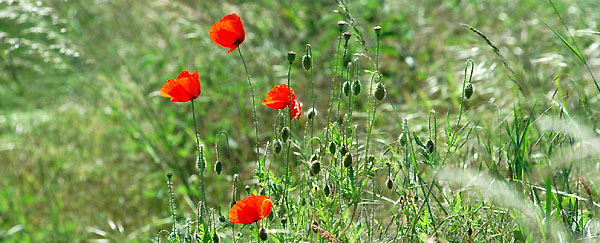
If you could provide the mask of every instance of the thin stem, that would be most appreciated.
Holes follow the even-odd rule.
[[[289,141],[285,141],[287,144],[285,164],[285,179],[284,204],[286,208],[286,212],[290,213],[289,212],[288,199],[288,188],[290,183],[289,168],[290,153],[291,145],[291,134],[288,140]],[[292,62],[289,62],[287,77],[288,94],[289,96],[290,102],[288,106],[288,124],[287,126],[291,133],[291,129],[291,125],[292,117],[291,118],[292,107],[294,106],[292,97],[291,93],[290,78],[291,72]],[[290,221],[291,224],[291,217],[287,217]],[[286,224],[286,228],[287,226],[289,224]]]
[[[201,183],[200,187],[202,200],[203,215],[206,215],[203,213],[207,212],[206,202],[206,198],[204,186],[204,174],[205,164],[206,166],[203,156],[203,147],[200,146],[198,132],[196,124],[197,124],[197,121],[195,113],[194,101],[192,98],[191,102],[193,118],[193,125],[195,133],[197,152],[198,170],[199,168],[200,173],[200,177]]]
[[[341,44],[342,35],[342,31],[340,31],[339,34],[338,39],[338,43],[336,53],[336,61],[334,65],[333,87],[332,87],[330,103],[329,103],[326,128],[326,140],[325,144],[328,145],[330,136],[329,135],[329,127],[331,115],[331,112],[334,100],[335,91],[337,86],[336,87],[336,82],[338,69],[339,55],[339,51]],[[323,153],[325,153],[325,150],[323,150]]]
[[[241,59],[242,60],[245,71],[246,71],[248,84],[250,88],[252,101],[252,106],[254,125],[255,136],[256,152],[256,157],[257,161],[258,171],[260,171],[260,166],[259,145],[259,138],[258,125],[256,111],[255,98],[254,89],[251,80],[249,72],[244,58],[242,54],[240,46],[238,46],[238,52]]]

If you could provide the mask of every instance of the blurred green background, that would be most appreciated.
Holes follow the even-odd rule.
[[[212,43],[208,35],[209,26],[233,11],[242,17],[247,38],[241,46],[254,82],[257,105],[273,85],[284,82],[286,75],[286,53],[291,50],[303,55],[305,43],[313,47],[318,110],[324,114],[328,103],[338,31],[335,23],[342,18],[334,1],[295,1],[273,0],[239,1],[126,1],[80,0],[14,1],[0,0],[0,241],[69,242],[96,239],[115,241],[147,241],[161,229],[170,228],[165,174],[173,171],[178,214],[184,217],[192,217],[198,196],[191,111],[188,103],[172,103],[157,92],[167,79],[175,77],[182,69],[199,70],[203,91],[197,102],[199,135],[206,147],[209,168],[215,159],[214,144],[219,130],[229,133],[231,149],[220,154],[225,167],[222,175],[207,173],[209,204],[213,207],[228,205],[234,160],[241,166],[243,180],[250,182],[254,163],[251,103],[242,64],[237,54]],[[378,146],[398,139],[400,118],[408,118],[417,132],[426,132],[428,112],[435,107],[440,121],[457,110],[464,63],[470,57],[475,63],[474,83],[476,94],[468,106],[471,119],[486,127],[501,126],[502,114],[512,111],[514,105],[552,104],[552,93],[560,86],[565,107],[584,124],[597,129],[600,97],[583,65],[541,20],[567,36],[550,4],[537,0],[450,0],[446,1],[358,0],[347,3],[365,42],[366,49],[353,37],[350,50],[374,57],[373,25],[382,25],[381,67],[388,90],[388,102],[393,102],[398,110],[397,116],[388,104],[383,104],[374,131]],[[600,2],[593,0],[555,2],[595,73],[599,75],[600,36],[589,32],[598,30]],[[308,73],[296,62],[292,71],[292,84],[306,112],[310,107],[310,83]],[[272,123],[276,112],[260,105],[258,111],[262,145],[272,138]],[[502,65],[502,61],[482,39],[459,23],[466,23],[481,31],[498,47],[514,74]],[[366,98],[355,107],[357,120],[365,120]],[[323,128],[325,117],[318,116],[318,126]],[[522,92],[509,77],[513,77],[522,87]],[[600,184],[596,176],[590,183]]]

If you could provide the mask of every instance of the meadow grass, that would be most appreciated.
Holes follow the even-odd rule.
[[[0,1],[0,143],[0,241],[5,242],[206,242],[218,237],[222,243],[259,241],[259,228],[265,228],[270,242],[405,242],[424,241],[481,242],[598,241],[600,234],[598,186],[600,182],[600,90],[597,84],[600,37],[597,33],[600,3],[591,0],[387,1],[285,1],[281,0],[241,1]],[[160,96],[159,88],[183,69],[199,70],[203,93],[192,104],[175,104]],[[232,201],[238,201],[251,193],[268,195],[273,201],[273,212],[258,224],[232,225],[227,217]],[[209,27],[223,16],[235,12],[241,16],[247,34],[239,55],[213,44],[208,35]],[[289,83],[302,103],[303,116],[291,121],[286,110],[276,111],[259,104],[274,84]],[[373,94],[384,85],[385,97],[381,99]],[[290,129],[290,139],[282,139],[282,128]],[[222,162],[220,175],[213,170],[216,161]],[[294,61],[288,60],[288,50],[298,53]],[[318,111],[313,119],[306,117],[312,107]],[[306,68],[305,56],[310,56],[310,68]],[[346,42],[344,32],[352,34]],[[381,25],[379,35],[373,28]]]

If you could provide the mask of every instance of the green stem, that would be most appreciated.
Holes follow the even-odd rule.
[[[238,45],[238,52],[241,59],[242,60],[245,71],[246,71],[248,84],[250,88],[252,101],[252,107],[254,124],[255,138],[256,150],[257,170],[260,171],[260,165],[259,144],[259,138],[258,125],[256,111],[255,98],[254,89],[246,63],[241,51],[241,49]]]
[[[201,147],[199,141],[199,137],[196,124],[197,124],[197,122],[195,112],[194,101],[192,98],[191,102],[193,117],[193,125],[195,133],[197,152],[198,168],[200,172],[200,181],[201,185],[200,186],[202,202],[202,209],[203,215],[206,215],[207,211],[206,202],[206,198],[204,184],[204,171],[206,164],[203,157],[203,147]]]
[[[331,115],[331,112],[334,100],[335,91],[337,86],[336,87],[336,82],[338,69],[339,55],[339,51],[341,44],[342,35],[342,31],[340,31],[339,34],[338,39],[338,43],[336,53],[336,61],[334,65],[335,66],[334,71],[333,81],[333,85],[331,93],[331,97],[329,105],[327,114],[326,135],[325,145],[327,146],[329,143],[329,137],[330,139],[329,131],[329,127]],[[323,150],[324,154],[326,150]]]

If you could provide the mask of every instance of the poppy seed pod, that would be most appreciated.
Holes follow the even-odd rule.
[[[311,69],[312,65],[312,59],[310,55],[304,55],[302,59],[302,65],[304,69],[308,71],[309,70]]]
[[[268,235],[266,231],[266,229],[262,228],[261,227],[259,234],[260,238],[262,241],[266,241],[268,237]]]
[[[221,162],[217,160],[214,167],[215,172],[219,175],[221,174],[222,168],[222,164]]]
[[[276,140],[275,145],[275,151],[278,155],[281,152],[282,148],[282,142],[280,140]]]
[[[359,95],[361,90],[361,84],[359,80],[358,79],[354,81],[352,88],[353,88],[353,92],[355,96]]]
[[[344,26],[348,23],[342,20],[341,20],[337,22],[338,28],[341,33],[342,30],[343,32]]]
[[[350,83],[349,81],[345,81],[343,85],[343,91],[346,96],[349,96],[350,92]]]
[[[377,83],[374,93],[374,95],[377,100],[381,100],[385,98],[386,96],[386,91],[385,87],[383,83],[379,82],[380,83]]]
[[[318,174],[319,173],[321,169],[321,165],[319,161],[314,161],[310,166],[310,172],[312,176],[314,176]]]
[[[336,150],[336,146],[337,147],[335,143],[335,141],[334,143],[333,141],[329,143],[329,151],[331,154],[335,154]]]
[[[474,90],[473,91],[473,86],[471,82],[468,82],[465,87],[464,94],[467,99],[470,99],[472,95]]]
[[[343,161],[343,163],[345,167],[351,167],[352,165],[352,157],[350,153],[348,153],[344,156]]]
[[[352,35],[350,32],[345,32],[344,31],[343,36],[346,42],[348,42],[350,38]]]
[[[434,143],[430,140],[428,140],[426,144],[427,152],[431,154],[432,153],[433,153],[435,147]]]
[[[292,51],[290,51],[289,53],[288,51],[287,57],[288,61],[290,64],[294,62],[296,55],[296,53]]]
[[[226,222],[226,220],[225,216],[221,215],[220,215],[218,220],[220,220],[218,221],[222,223]]]
[[[170,172],[168,173],[167,174],[167,178],[170,180],[171,179],[173,174]]]
[[[281,132],[281,137],[283,141],[283,142],[287,142],[287,141],[290,136],[290,131],[288,127],[284,127]]]
[[[250,194],[251,187],[248,185],[247,186],[246,184],[245,189],[248,194]]]
[[[386,184],[387,188],[391,190],[393,187],[393,180],[390,178],[388,178],[386,182]]]
[[[331,191],[330,187],[327,183],[324,188],[324,193],[327,198],[330,194],[331,192]]]
[[[377,36],[380,36],[381,31],[382,27],[380,26],[376,26],[375,25],[374,30]]]

